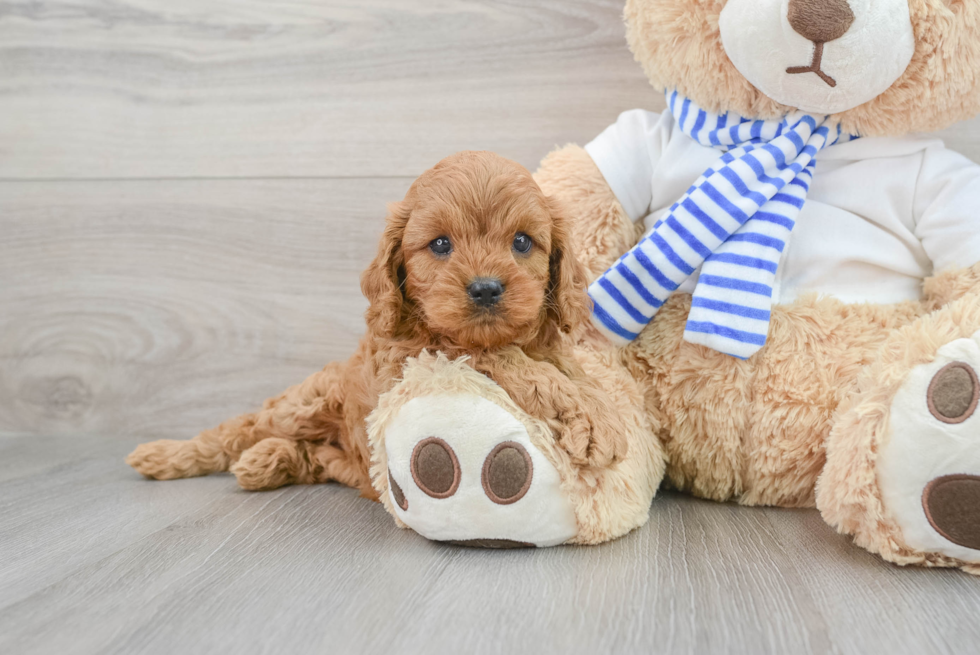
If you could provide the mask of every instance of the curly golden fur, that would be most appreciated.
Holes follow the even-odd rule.
[[[463,152],[441,162],[415,181],[403,201],[391,204],[377,256],[362,277],[362,291],[371,303],[366,315],[368,330],[353,357],[345,363],[334,363],[264,404],[262,411],[235,418],[188,441],[159,441],[139,446],[126,461],[149,479],[175,479],[231,469],[245,489],[269,489],[288,484],[336,481],[360,489],[366,497],[377,498],[368,475],[370,456],[364,420],[401,375],[404,362],[428,349],[456,357],[468,354],[472,366],[498,383],[526,413],[545,421],[576,467],[604,467],[623,456],[626,445],[621,420],[599,386],[588,378],[570,354],[575,332],[589,314],[585,272],[572,253],[570,227],[558,202],[544,195],[527,170],[490,152]],[[478,278],[498,280],[503,287],[498,302],[490,307],[479,306],[466,290]],[[440,254],[432,246],[438,238],[450,242],[452,251]],[[514,246],[519,233],[531,239],[526,253]]]

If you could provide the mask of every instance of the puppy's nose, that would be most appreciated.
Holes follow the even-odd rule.
[[[791,0],[789,4],[788,19],[794,30],[804,37],[818,44],[831,42],[844,36],[855,21],[855,16],[847,0]]]
[[[467,288],[468,294],[475,305],[486,308],[492,307],[498,303],[504,291],[504,286],[499,279],[493,278],[476,278],[471,282]]]

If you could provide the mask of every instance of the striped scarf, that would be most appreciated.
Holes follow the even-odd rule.
[[[704,173],[649,234],[588,288],[594,304],[593,322],[610,340],[623,345],[635,339],[671,294],[701,266],[683,339],[743,359],[750,357],[765,344],[770,322],[773,287],[778,264],[809,191],[818,153],[826,147],[852,138],[841,133],[840,125],[798,111],[778,121],[749,120],[732,114],[714,115],[674,92],[668,94],[668,105],[681,130],[703,146],[717,148],[723,153],[716,164]]]

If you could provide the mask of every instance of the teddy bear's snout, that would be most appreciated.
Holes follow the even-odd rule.
[[[788,20],[795,31],[801,35],[817,44],[822,44],[842,38],[855,22],[855,16],[847,0],[791,0],[788,9]]]
[[[787,69],[787,73],[791,75],[814,73],[829,86],[835,88],[838,81],[823,71],[823,58],[825,44],[843,37],[855,22],[855,16],[847,0],[790,0],[788,12],[788,20],[795,31],[815,44],[811,63],[807,66],[795,66]]]
[[[726,0],[719,16],[719,26],[725,53],[733,65],[755,88],[779,104],[815,115],[835,114],[850,110],[874,99],[891,87],[907,70],[916,50],[910,0]]]

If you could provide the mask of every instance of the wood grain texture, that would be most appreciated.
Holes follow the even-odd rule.
[[[968,653],[977,650],[980,585],[965,573],[894,568],[833,533],[815,512],[741,508],[667,494],[654,501],[648,526],[604,547],[501,552],[470,551],[435,545],[396,527],[382,508],[339,486],[292,488],[261,494],[241,492],[228,475],[169,483],[144,482],[121,461],[136,443],[157,438],[184,438],[256,405],[331,360],[347,358],[363,330],[359,275],[375,252],[387,201],[400,199],[415,176],[452,151],[491,148],[532,168],[556,144],[588,141],[626,109],[664,107],[625,48],[618,0],[0,0],[0,653],[555,653]],[[953,148],[980,160],[980,121],[970,121],[942,134]]]
[[[367,305],[359,291],[359,276],[375,253],[385,214],[385,202],[403,198],[410,179],[377,180],[48,182],[0,183],[4,201],[0,251],[0,317],[0,432],[23,433],[168,436],[188,438],[203,428],[252,408],[330,361],[349,357],[364,329],[362,315]]]
[[[555,145],[591,139],[625,109],[659,102],[624,45],[620,0],[353,0],[324,2],[317,0],[59,0],[2,0],[0,12],[0,179],[313,176],[416,176],[445,156],[462,149],[492,149],[532,167]]]
[[[745,508],[666,494],[653,503],[649,525],[620,540],[598,547],[569,547],[531,551],[473,551],[434,544],[396,526],[380,506],[335,485],[283,489],[267,493],[242,492],[228,475],[165,483],[144,481],[120,464],[132,441],[85,437],[21,437],[0,441],[0,458],[14,448],[27,471],[21,476],[0,468],[0,652],[9,653],[357,653],[839,653],[974,653],[980,629],[975,619],[980,596],[976,579],[954,571],[903,569],[882,562],[831,531],[814,511]]]
[[[1,0],[0,17],[0,179],[357,176],[415,176],[446,155],[461,149],[494,149],[531,168],[554,145],[590,140],[626,108],[662,109],[663,105],[624,46],[620,0],[357,0],[322,2],[315,0],[49,0]],[[959,150],[980,159],[980,121],[954,127],[943,135]]]

